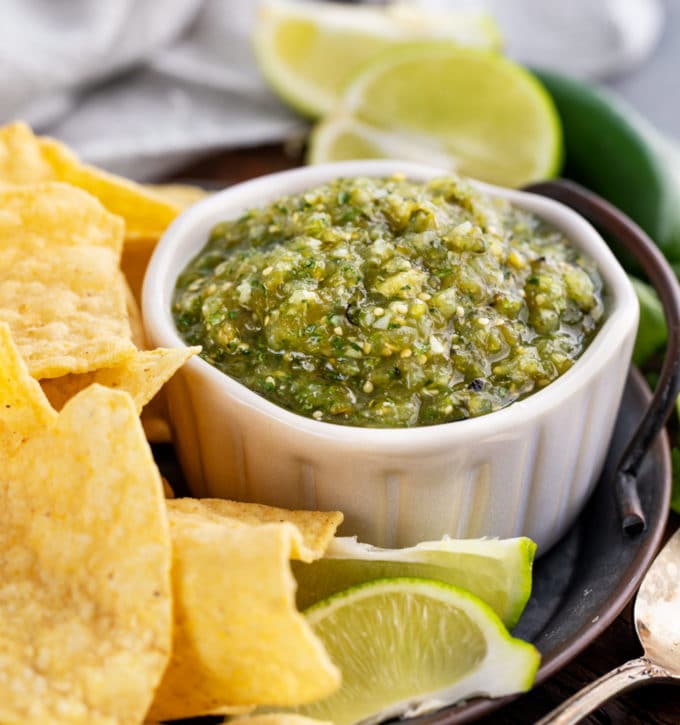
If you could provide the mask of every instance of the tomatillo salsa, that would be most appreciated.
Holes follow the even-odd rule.
[[[454,176],[417,184],[398,175],[388,178],[342,178],[306,192],[285,197],[215,226],[205,247],[178,277],[173,302],[175,324],[186,343],[203,345],[202,358],[267,399],[291,411],[323,421],[366,427],[399,427],[437,424],[491,413],[544,387],[570,368],[596,333],[604,312],[602,282],[594,264],[571,245],[562,233],[531,214],[487,196]]]

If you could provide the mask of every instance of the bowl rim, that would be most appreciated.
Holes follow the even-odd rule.
[[[254,412],[304,434],[350,444],[363,450],[379,446],[397,453],[455,442],[471,443],[483,436],[507,433],[520,423],[542,416],[582,389],[620,349],[637,325],[639,313],[637,298],[628,277],[598,232],[584,218],[564,204],[537,194],[494,186],[470,179],[475,187],[493,196],[501,197],[546,219],[565,233],[572,243],[594,260],[605,284],[608,308],[605,321],[587,348],[571,368],[544,388],[504,408],[482,416],[439,424],[401,428],[376,428],[344,425],[316,420],[285,409],[259,395],[196,355],[185,363],[186,369],[205,378]],[[235,217],[249,207],[259,206],[285,194],[296,193],[340,177],[361,176],[378,177],[401,173],[415,181],[423,181],[452,173],[445,169],[409,162],[386,160],[338,162],[301,167],[262,176],[237,184],[198,202],[177,217],[159,240],[148,265],[143,284],[142,303],[145,327],[154,344],[166,347],[188,347],[175,328],[170,301],[177,275],[207,242],[206,235],[195,233],[195,227]]]

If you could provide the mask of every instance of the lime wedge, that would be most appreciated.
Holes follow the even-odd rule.
[[[335,538],[323,558],[307,565],[299,561],[292,562],[294,574],[298,583],[297,604],[300,609],[305,609],[315,603],[351,586],[386,577],[414,577],[432,579],[465,589],[489,605],[509,629],[517,623],[531,592],[533,559],[536,547],[533,541],[524,537],[502,540],[492,539],[444,540],[422,543],[410,548],[389,550],[359,543],[353,538]]]
[[[460,47],[447,41],[402,45],[383,52],[360,70],[345,88],[340,106],[317,127],[310,141],[309,162],[314,163],[347,159],[384,157],[427,161],[472,177],[505,186],[518,186],[555,175],[561,166],[562,142],[560,121],[551,98],[537,79],[523,68],[492,52]]]
[[[493,611],[479,599],[460,589],[427,579],[396,578],[379,580],[353,587],[314,606],[306,613],[308,620],[342,674],[342,687],[329,697],[298,709],[300,713],[342,725],[356,722],[373,723],[406,713],[420,714],[478,695],[495,697],[528,690],[532,685],[540,656],[532,645],[511,637]]]
[[[257,58],[264,76],[285,101],[304,114],[317,117],[331,111],[337,103],[341,90],[352,73],[378,52],[392,46],[417,39],[445,38],[461,44],[491,49],[500,48],[500,34],[490,14],[476,12],[433,12],[401,4],[392,4],[382,8],[342,5],[324,2],[301,2],[297,0],[266,0],[260,8],[253,38]]]

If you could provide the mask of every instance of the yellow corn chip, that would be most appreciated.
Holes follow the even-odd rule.
[[[17,249],[0,249],[0,319],[8,324],[32,375],[37,378],[56,377],[72,372],[83,372],[106,365],[114,365],[130,357],[135,352],[125,311],[124,290],[116,286],[117,278],[115,262],[108,250],[96,250],[92,248],[70,249],[62,248],[51,257],[27,256]]]
[[[43,427],[53,422],[57,416],[41,389],[39,383],[30,376],[12,340],[8,326],[0,322],[0,459],[4,460],[27,438]]]
[[[125,281],[126,307],[131,333],[131,338],[136,347],[140,350],[144,350],[148,349],[141,311],[138,303],[127,281]]]
[[[91,372],[47,380],[41,382],[44,391],[51,404],[56,410],[60,410],[68,400],[82,390],[95,383],[111,388],[122,390],[130,394],[139,412],[153,398],[163,385],[187,359],[198,352],[200,347],[170,349],[160,348],[150,351],[139,351],[119,365],[111,368],[102,368]]]
[[[81,188],[96,196],[108,210],[120,216],[125,220],[127,238],[159,237],[181,210],[179,206],[148,190],[143,186],[127,179],[106,172],[100,169],[84,164],[62,143],[50,138],[39,138],[39,144],[43,156],[53,168],[55,178]]]
[[[199,186],[183,184],[147,184],[145,186],[148,190],[165,199],[169,202],[183,209],[187,208],[209,195],[209,192]]]
[[[144,409],[141,414],[141,420],[147,439],[150,443],[171,443],[173,440],[172,431],[165,410],[165,397],[162,391],[159,397],[153,399]]]
[[[175,496],[174,491],[165,477],[162,477],[162,481],[164,494],[166,499],[174,499]]]
[[[130,397],[95,385],[72,400],[53,423],[29,438],[0,468],[0,696],[0,723],[55,723],[124,725],[142,721],[168,660],[171,642],[170,543],[161,481]]]
[[[33,376],[37,378],[56,377],[72,372],[83,372],[107,365],[114,365],[134,355],[125,308],[124,290],[116,288],[117,269],[109,251],[90,248],[72,249],[61,248],[53,257],[27,256],[17,249],[0,249],[0,320],[9,324],[13,336]]]
[[[141,305],[141,296],[144,278],[149,261],[157,243],[158,239],[147,239],[137,239],[132,243],[126,243],[122,253],[121,264],[121,268],[126,278],[134,297],[139,305]]]
[[[125,218],[127,236],[135,238],[144,237],[159,237],[168,225],[181,210],[181,206],[139,184],[82,163],[65,145],[53,139],[35,136],[29,127],[20,121],[0,128],[0,184],[29,184],[46,181],[61,181],[82,188],[97,197],[108,210]]]
[[[160,390],[154,397],[145,404],[141,414],[142,424],[148,441],[154,443],[168,443],[172,441],[171,429],[168,418],[167,403],[163,390]],[[132,340],[138,349],[148,349],[140,308],[128,284],[126,284],[127,308],[132,337]]]
[[[344,515],[340,512],[329,512],[300,510],[296,511],[252,503],[245,503],[222,499],[211,499],[179,498],[168,504],[171,511],[197,515],[217,523],[226,523],[233,522],[241,524],[258,525],[266,523],[292,523],[299,531],[302,539],[293,541],[291,551],[292,558],[310,562],[323,556],[338,527],[342,522]]]
[[[21,184],[33,184],[41,182],[55,180],[54,173],[50,165],[43,156],[36,138],[30,128],[24,122],[14,122],[0,128],[0,184],[16,185]]]
[[[107,211],[97,199],[83,191],[62,183],[51,182],[25,186],[0,186],[0,230],[3,248],[8,245],[24,250],[28,253],[37,252],[48,253],[55,247],[99,247],[109,249],[115,256],[118,263],[123,244],[124,224],[122,219]]]
[[[0,319],[9,325],[13,338],[33,378],[55,377],[72,372],[84,372],[104,366],[115,365],[134,354],[126,312],[125,289],[118,266],[123,228],[122,221],[104,210],[97,200],[82,191],[60,184],[42,184],[30,187],[0,188]]]
[[[340,675],[304,618],[295,608],[295,582],[289,566],[292,543],[300,534],[291,523],[230,526],[203,520],[199,516],[172,510],[169,501],[169,515],[173,554],[173,597],[175,625],[171,659],[148,715],[161,720],[222,711],[235,706],[260,704],[285,705],[302,704],[327,695],[339,687]]]

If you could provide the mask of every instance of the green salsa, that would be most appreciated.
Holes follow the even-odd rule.
[[[455,176],[416,184],[398,175],[388,178],[345,178],[281,199],[214,226],[206,245],[177,279],[172,306],[176,326],[186,343],[203,345],[202,358],[257,393],[288,410],[323,421],[366,427],[399,427],[437,424],[491,413],[544,387],[570,368],[596,333],[604,313],[602,281],[593,263],[570,244],[563,234],[532,214],[486,196]]]

